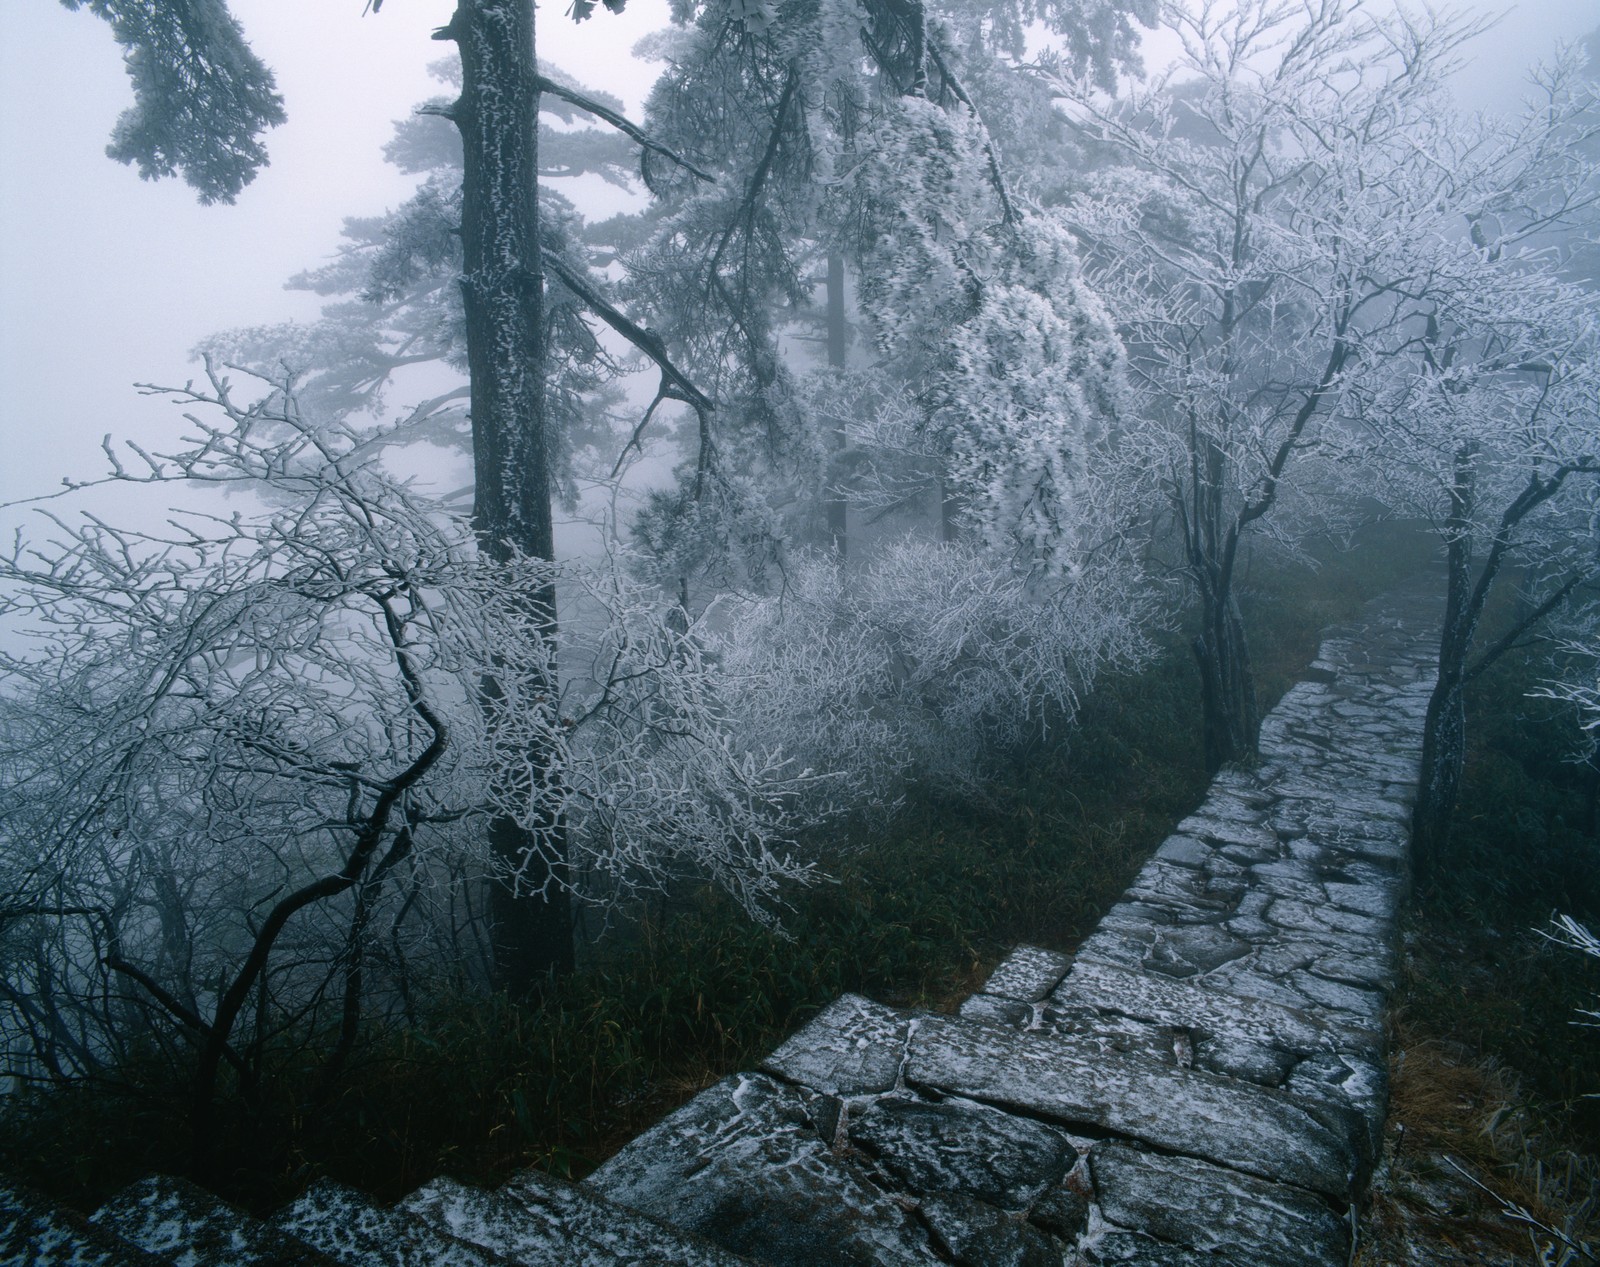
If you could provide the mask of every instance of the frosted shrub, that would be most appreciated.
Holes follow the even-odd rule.
[[[183,514],[158,530],[122,530],[92,516],[53,516],[49,538],[0,556],[0,615],[21,633],[0,666],[0,1046],[15,1054],[10,1070],[53,1079],[89,1075],[146,1030],[198,1050],[204,1087],[223,1060],[241,1070],[262,1056],[246,1037],[325,1029],[330,1011],[348,1036],[364,1004],[404,1002],[409,972],[466,974],[488,951],[483,905],[488,883],[550,886],[568,872],[604,879],[594,892],[614,898],[691,875],[719,881],[754,916],[769,911],[781,884],[810,876],[793,841],[824,804],[811,777],[768,748],[735,740],[722,674],[655,591],[601,568],[483,557],[470,524],[388,476],[379,460],[387,435],[305,422],[286,383],[248,407],[213,370],[209,390],[177,392],[196,430],[179,453],[117,465],[113,481],[169,488],[224,485],[239,493],[235,514]],[[550,627],[545,597],[559,590],[593,616],[559,633]],[[509,818],[532,843],[516,856],[489,847],[490,823]]]
[[[790,568],[782,595],[722,601],[715,644],[737,703],[740,731],[808,766],[832,769],[854,797],[882,806],[914,782],[976,792],[993,761],[1072,722],[1081,695],[1104,667],[1136,665],[1150,653],[1142,632],[1149,614],[1131,570],[1085,566],[1070,578],[1040,579],[973,545],[907,539],[878,551],[860,570],[844,570],[827,558],[809,556]]]

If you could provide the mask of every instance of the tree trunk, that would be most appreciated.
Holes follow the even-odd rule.
[[[1201,676],[1203,749],[1207,773],[1213,775],[1228,763],[1254,759],[1259,741],[1259,712],[1251,663],[1241,617],[1231,592],[1216,594],[1209,590],[1202,592],[1202,631],[1191,644]]]
[[[1473,586],[1473,543],[1471,517],[1475,490],[1473,462],[1476,452],[1469,448],[1457,453],[1450,492],[1450,513],[1446,521],[1446,601],[1441,631],[1437,681],[1426,713],[1417,799],[1412,814],[1412,867],[1417,884],[1425,885],[1437,878],[1447,857],[1453,817],[1465,762],[1465,718],[1464,699],[1467,659],[1482,606],[1482,586]]]
[[[1420,776],[1412,820],[1412,859],[1414,876],[1419,887],[1428,884],[1438,877],[1448,853],[1452,821],[1464,767],[1465,749],[1465,717],[1463,688],[1459,672],[1448,675],[1442,673],[1431,695],[1425,721]]]
[[[465,312],[475,473],[474,524],[482,548],[491,558],[531,557],[554,560],[553,522],[544,399],[545,355],[537,193],[537,124],[540,90],[536,72],[533,0],[459,0],[451,22],[435,36],[458,43],[464,88],[451,113],[463,139],[462,288]],[[491,899],[494,971],[499,986],[524,994],[549,974],[569,971],[574,961],[564,828],[559,821],[527,825],[500,816],[489,827],[489,844],[500,868],[522,882],[497,884]],[[556,604],[553,584],[527,596],[546,637],[555,632]],[[492,708],[500,692],[487,681],[484,696]],[[534,753],[533,778],[549,764]]]
[[[1229,509],[1225,498],[1227,458],[1222,449],[1191,428],[1189,487],[1178,507],[1183,522],[1188,571],[1200,598],[1201,629],[1191,645],[1201,677],[1203,750],[1207,774],[1214,775],[1226,764],[1255,759],[1259,742],[1259,713],[1248,643],[1233,589],[1243,522]]]
[[[845,298],[845,265],[842,255],[830,251],[827,261],[826,300],[828,365],[834,369],[844,369],[847,359],[847,332]],[[831,488],[825,506],[830,545],[839,561],[844,561],[847,553],[847,501]],[[832,429],[829,446],[835,455],[842,453],[848,444],[844,425],[842,421]],[[830,463],[830,481],[836,484],[843,476],[838,462]]]

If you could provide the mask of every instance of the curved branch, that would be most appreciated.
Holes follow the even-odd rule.
[[[652,331],[635,323],[565,265],[558,255],[547,249],[543,253],[544,267],[552,273],[608,325],[654,361],[676,390],[672,395],[702,412],[714,412],[714,403],[672,361],[662,339]]]
[[[601,119],[626,135],[647,150],[657,153],[681,167],[703,183],[715,183],[717,179],[664,145],[654,140],[640,127],[602,104],[540,74],[536,79],[539,89]]]

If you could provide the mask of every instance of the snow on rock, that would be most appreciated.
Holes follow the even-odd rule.
[[[936,1103],[905,1094],[880,1098],[861,1113],[850,1115],[848,1141],[875,1159],[878,1168],[895,1186],[915,1194],[960,1193],[1012,1213],[1021,1213],[1050,1186],[1059,1182],[1078,1160],[1078,1151],[1065,1133],[1035,1121],[955,1097]]]
[[[1026,1003],[1038,1002],[1048,995],[1068,972],[1072,963],[1071,956],[1033,946],[1021,946],[1012,951],[991,974],[980,993],[986,995]]]
[[[451,1236],[401,1212],[376,1206],[365,1195],[328,1180],[321,1180],[268,1221],[269,1226],[293,1236],[348,1267],[504,1267],[511,1261],[489,1250]]]
[[[23,1188],[8,1183],[0,1184],[0,1267],[157,1267],[163,1261],[116,1236],[112,1231],[92,1223]]]
[[[739,1075],[719,1082],[624,1148],[590,1177],[588,1183],[611,1199],[696,1232],[761,1262],[788,1267],[815,1267],[819,1263],[895,1265],[937,1263],[925,1231],[903,1204],[882,1189],[848,1153],[831,1148],[817,1131],[821,1097],[757,1075]]]
[[[1054,996],[1064,1004],[1090,1005],[1150,1022],[1204,1030],[1213,1035],[1246,1040],[1303,1054],[1349,1047],[1371,1049],[1380,1041],[1381,1033],[1338,1024],[1308,1012],[1251,997],[1219,991],[1206,985],[1080,959]]]
[[[614,1264],[662,1261],[665,1256],[684,1267],[736,1267],[742,1260],[725,1249],[624,1208],[583,1187],[536,1172],[522,1172],[493,1192],[474,1188],[446,1179],[435,1180],[405,1199],[397,1209],[456,1238],[530,1267],[610,1267]]]
[[[911,1020],[906,1015],[848,993],[831,1004],[781,1046],[760,1066],[763,1071],[827,1094],[845,1096],[887,1091],[895,1085],[903,1059]]]
[[[1322,1197],[1283,1184],[1270,1182],[1189,1158],[1153,1154],[1116,1142],[1097,1145],[1089,1154],[1095,1189],[1103,1217],[1114,1225],[1142,1229],[1162,1240],[1210,1253],[1222,1253],[1277,1267],[1319,1267],[1348,1260],[1349,1238],[1347,1223]]]
[[[1008,1215],[981,1201],[967,1196],[946,1194],[924,1198],[918,1210],[937,1244],[950,1261],[965,1267],[1059,1267],[1063,1257],[1057,1243],[1025,1221]]]
[[[152,1254],[171,1259],[183,1267],[330,1267],[334,1261],[301,1241],[236,1210],[188,1181],[170,1177],[154,1177],[139,1181],[118,1193],[91,1216],[91,1221]]]
[[[1285,1096],[1251,1084],[1159,1063],[1143,1057],[1098,1051],[1077,1042],[1032,1034],[1014,1034],[945,1017],[927,1017],[913,1035],[906,1080],[910,1083],[999,1105],[1066,1124],[1110,1132],[1235,1167],[1265,1177],[1276,1177],[1337,1196],[1347,1194],[1358,1164],[1351,1138]]]

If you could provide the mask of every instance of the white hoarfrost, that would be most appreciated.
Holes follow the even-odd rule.
[[[1084,567],[1072,578],[1032,576],[970,543],[939,544],[912,538],[886,546],[853,571],[825,557],[804,557],[789,568],[781,595],[724,599],[715,621],[717,651],[738,711],[738,728],[806,764],[832,770],[854,797],[880,804],[892,802],[909,781],[977,790],[985,761],[1070,724],[1080,698],[1104,667],[1136,664],[1149,650],[1141,634],[1149,615],[1127,573]]]
[[[120,1020],[95,1004],[110,981],[194,1029],[254,953],[273,955],[264,988],[280,1007],[315,1007],[332,979],[367,963],[366,984],[393,999],[408,973],[464,973],[482,949],[481,887],[496,865],[483,839],[491,817],[511,815],[553,850],[548,824],[563,823],[575,873],[597,881],[582,895],[615,898],[689,876],[716,880],[757,916],[770,909],[782,883],[810,876],[793,842],[826,806],[810,773],[735,733],[725,676],[654,592],[610,570],[481,557],[469,526],[382,471],[383,435],[307,424],[284,383],[255,406],[241,405],[215,370],[208,388],[180,392],[197,432],[171,457],[138,456],[113,479],[157,487],[220,485],[245,494],[231,516],[186,515],[159,532],[121,530],[91,516],[53,516],[51,536],[0,558],[0,614],[33,635],[0,659],[0,772],[6,795],[0,830],[0,973],[4,973],[4,1039],[22,1046],[12,1067],[54,1074],[86,1073],[117,1048]],[[532,599],[552,581],[591,618],[551,637]]]

